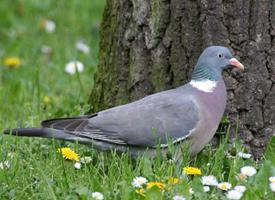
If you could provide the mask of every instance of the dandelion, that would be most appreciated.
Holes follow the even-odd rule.
[[[7,57],[6,59],[5,57],[3,64],[4,62],[4,65],[9,67],[12,68],[17,68],[21,65],[21,61],[19,57]]]
[[[226,182],[221,182],[223,183],[219,183],[217,186],[218,188],[225,191],[229,190],[232,186],[230,183]]]
[[[251,158],[252,155],[250,154],[245,153],[241,152],[240,151],[237,155],[242,158],[247,159]]]
[[[210,187],[208,186],[204,186],[203,188],[204,192],[209,192],[210,191]]]
[[[84,164],[87,164],[92,162],[92,157],[88,156],[87,156],[80,158],[80,162]]]
[[[136,193],[140,195],[145,197],[145,190],[143,188],[135,190]]]
[[[201,175],[202,173],[200,169],[195,167],[184,167],[183,170],[185,174],[192,175]]]
[[[135,177],[132,182],[132,186],[136,188],[140,188],[145,184],[148,182],[146,178],[139,176],[140,177]]]
[[[50,97],[46,95],[47,96],[44,96],[42,100],[44,105],[46,105],[46,106],[50,104],[51,102],[51,98]]]
[[[271,176],[273,177],[269,177],[269,181],[272,183],[275,183],[275,176]]]
[[[218,185],[218,182],[215,176],[211,175],[207,176],[203,176],[201,179],[202,184],[205,185],[214,186]]]
[[[235,186],[234,189],[235,190],[241,193],[244,193],[246,191],[246,187],[244,186],[240,186],[242,185],[238,186]]]
[[[175,185],[179,183],[180,181],[180,179],[173,177],[171,177],[170,179],[169,177],[168,184]]]
[[[179,195],[175,195],[173,198],[173,200],[186,200],[186,198],[184,198],[184,197]]]
[[[257,172],[255,168],[251,166],[244,166],[246,167],[242,167],[241,170],[241,174],[246,175],[244,176],[249,176],[250,177],[256,174],[256,172]]]
[[[151,189],[153,187],[157,187],[162,190],[163,189],[167,186],[163,183],[159,182],[150,182],[148,183],[147,184],[147,189]]]
[[[3,161],[5,162],[0,162],[0,169],[2,170],[11,168],[10,167],[10,162],[8,161]]]
[[[77,169],[81,169],[81,163],[80,162],[76,162],[74,165],[75,168]]]
[[[55,22],[51,20],[45,19],[41,19],[43,20],[40,20],[39,24],[40,28],[45,30],[47,33],[51,33],[55,32],[56,26]]]
[[[270,188],[274,193],[275,191],[275,182],[274,184],[273,182],[269,184]]]
[[[243,193],[240,192],[236,190],[231,190],[227,192],[226,197],[229,199],[233,200],[237,200],[241,199],[241,198],[243,194]]]
[[[69,74],[72,75],[76,73],[76,69],[78,72],[82,72],[84,70],[84,66],[83,63],[82,63],[79,61],[72,61],[68,63],[67,63],[65,67],[65,71]]]
[[[77,41],[75,45],[76,49],[81,52],[85,54],[89,54],[90,52],[90,47],[82,41]]]
[[[92,198],[96,200],[103,200],[104,198],[103,194],[99,192],[93,192],[92,194]]]
[[[63,147],[65,148],[59,148],[58,151],[59,152],[62,154],[65,159],[71,160],[79,162],[79,155],[68,147]]]

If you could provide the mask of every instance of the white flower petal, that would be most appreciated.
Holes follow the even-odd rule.
[[[190,187],[189,192],[191,195],[195,193],[194,192],[192,188],[191,189]]]
[[[132,186],[136,188],[141,188],[142,186],[143,185],[147,183],[148,181],[146,178],[142,177],[135,177],[132,182]]]
[[[234,189],[235,190],[239,192],[244,193],[246,191],[246,187],[245,186],[237,185],[239,186],[235,186]]]
[[[81,167],[81,163],[77,162],[74,164],[74,166],[76,169],[80,169]]]
[[[46,20],[45,23],[45,28],[46,32],[51,33],[53,33],[55,31],[56,27],[56,25],[54,21],[50,20]]]
[[[175,195],[173,198],[173,200],[186,200],[186,198],[184,198],[184,197],[179,195]]]
[[[231,190],[227,192],[226,196],[228,199],[235,200],[239,200],[242,196],[244,194],[236,190]]]
[[[84,70],[84,66],[83,63],[82,63],[79,61],[72,61],[68,63],[67,63],[65,67],[65,70],[67,73],[72,75],[76,73],[76,69],[78,72],[82,72]]]
[[[92,194],[92,198],[96,200],[103,200],[104,198],[103,194],[99,192],[93,192]]]
[[[84,156],[86,157],[81,157],[80,160],[80,162],[84,164],[88,164],[88,163],[92,162],[92,157],[88,156]]]
[[[273,177],[269,177],[269,181],[272,183],[275,183],[275,176],[271,176]]]
[[[241,174],[245,175],[246,176],[250,176],[248,177],[255,175],[257,172],[255,168],[251,166],[245,166],[241,168]]]
[[[210,187],[208,186],[204,186],[203,188],[205,192],[209,192],[210,191]]]
[[[218,182],[215,176],[211,175],[207,176],[203,176],[201,179],[202,184],[205,185],[214,186],[218,185]]]
[[[274,193],[275,191],[275,182],[274,184],[273,182],[269,184],[270,188]]]
[[[250,154],[245,153],[241,152],[240,153],[239,151],[238,156],[242,158],[247,159],[251,158],[252,155]]]
[[[0,169],[2,170],[11,168],[10,167],[10,162],[7,160],[3,162],[0,162]]]
[[[90,52],[90,47],[88,45],[81,41],[78,41],[75,46],[77,50],[85,54],[89,54]]]

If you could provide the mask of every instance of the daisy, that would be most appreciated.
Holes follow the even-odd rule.
[[[244,194],[236,190],[231,190],[227,192],[226,196],[228,199],[235,200],[239,200],[242,196]]]
[[[211,175],[207,176],[203,176],[201,179],[202,184],[205,185],[214,186],[218,185],[218,182],[215,176]]]
[[[273,177],[269,177],[269,181],[272,183],[275,183],[275,176],[271,176]]]
[[[65,67],[65,71],[69,74],[72,75],[76,73],[76,71],[81,72],[84,70],[84,66],[83,63],[82,63],[79,61],[72,61],[68,63],[67,63]]]
[[[103,200],[104,198],[103,194],[99,192],[93,192],[92,194],[92,198],[96,200]]]
[[[59,148],[58,151],[59,152],[62,154],[65,159],[71,160],[79,162],[79,155],[68,147],[64,147],[66,148]]]
[[[76,162],[74,165],[74,166],[76,169],[80,169],[81,167],[81,163],[80,162]]]
[[[148,182],[146,178],[139,176],[140,177],[135,177],[132,182],[132,186],[136,188],[140,188],[145,184]]]
[[[202,173],[200,169],[195,167],[184,167],[183,170],[184,173],[190,175],[201,175]]]
[[[3,161],[5,162],[0,162],[0,169],[2,170],[11,168],[10,167],[10,162],[8,161]]]
[[[85,54],[89,54],[90,52],[90,47],[82,41],[77,41],[75,45],[76,49],[81,52]]]
[[[246,167],[242,167],[241,170],[241,174],[246,175],[244,176],[249,176],[250,177],[256,174],[256,172],[257,172],[255,168],[251,166],[244,166]]]
[[[189,192],[191,195],[195,193],[194,192],[192,188],[191,189],[190,187]]]
[[[179,195],[175,195],[173,198],[173,200],[186,200],[186,198],[184,198],[184,197]]]
[[[221,182],[223,183],[219,183],[217,186],[218,188],[225,191],[229,190],[232,186],[229,182]]]
[[[92,157],[88,156],[86,156],[81,158],[80,157],[80,162],[84,164],[88,164],[88,163],[92,162]]]
[[[52,52],[52,48],[46,45],[42,45],[41,48],[41,52],[44,54],[51,54]]]
[[[40,27],[46,31],[47,33],[51,33],[55,32],[56,26],[55,22],[51,20],[46,19],[42,19],[40,22]]]
[[[250,154],[245,153],[241,152],[240,151],[237,155],[242,158],[247,159],[251,158],[252,155]]]

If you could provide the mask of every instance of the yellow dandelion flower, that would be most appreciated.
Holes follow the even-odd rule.
[[[172,185],[176,185],[176,184],[180,183],[180,179],[174,177],[170,177],[172,178],[169,178],[168,183]]]
[[[163,189],[167,186],[163,183],[159,182],[150,182],[148,183],[147,184],[147,189],[150,189],[155,186],[162,190]]]
[[[145,197],[145,191],[142,187],[141,189],[136,189],[135,192],[140,195]]]
[[[201,175],[202,174],[201,169],[194,167],[184,167],[183,170],[183,172],[189,175]]]
[[[17,68],[21,65],[21,61],[20,58],[16,57],[7,57],[6,59],[5,57],[4,64],[4,65],[12,68]]]
[[[51,102],[51,98],[48,96],[44,96],[42,100],[45,105],[49,105]]]
[[[80,160],[79,155],[68,147],[64,147],[66,148],[60,148],[59,147],[58,152],[62,154],[65,159],[76,161],[78,162]]]

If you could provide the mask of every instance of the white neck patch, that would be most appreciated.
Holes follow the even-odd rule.
[[[191,86],[201,91],[209,93],[214,91],[213,90],[216,88],[217,85],[217,82],[216,81],[206,80],[202,80],[198,81],[194,80],[190,80],[192,81],[190,82]]]

